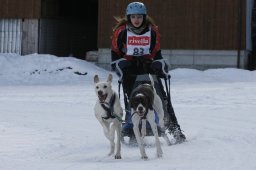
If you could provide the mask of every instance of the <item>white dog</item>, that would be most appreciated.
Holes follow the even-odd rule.
[[[157,157],[162,157],[163,153],[161,147],[159,138],[158,133],[157,125],[155,121],[155,116],[154,109],[158,115],[159,119],[159,125],[161,129],[161,131],[164,131],[164,114],[163,105],[161,100],[154,87],[154,81],[151,75],[149,75],[150,80],[152,84],[141,84],[139,85],[132,91],[130,99],[130,103],[132,114],[133,129],[140,151],[142,160],[143,159],[148,159],[148,158],[145,151],[143,140],[144,136],[146,136],[146,120],[148,121],[150,125],[155,138],[157,153]],[[163,136],[169,145],[170,142],[168,138],[164,132]],[[141,120],[142,124],[141,133],[139,130],[139,126]]]
[[[94,75],[95,90],[96,94],[98,97],[98,99],[96,103],[94,108],[95,114],[96,117],[102,126],[106,137],[110,142],[110,151],[109,156],[115,153],[115,158],[116,159],[121,159],[121,141],[120,143],[121,135],[121,127],[123,112],[118,96],[112,89],[111,82],[112,84],[112,74],[109,74],[108,78],[106,82],[100,81],[98,75]],[[115,131],[117,135],[117,140],[115,145]],[[116,148],[116,152],[115,152],[115,148]]]

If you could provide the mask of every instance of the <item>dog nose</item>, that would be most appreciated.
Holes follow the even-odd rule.
[[[141,113],[143,111],[143,107],[139,106],[141,107],[138,107],[138,109]]]
[[[102,91],[98,91],[98,95],[100,96],[104,94],[103,93]]]

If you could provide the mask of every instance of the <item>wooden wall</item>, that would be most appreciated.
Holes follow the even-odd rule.
[[[147,7],[149,15],[155,19],[159,27],[162,43],[161,42],[162,49],[175,49],[220,50],[236,50],[240,44],[242,50],[245,49],[245,19],[245,11],[246,9],[245,4],[246,0],[141,0]],[[0,18],[8,19],[9,18],[33,19],[50,18],[66,18],[79,20],[82,23],[89,28],[98,32],[97,36],[93,36],[97,39],[97,48],[109,48],[111,44],[110,37],[112,33],[112,28],[115,23],[113,16],[124,16],[125,14],[127,4],[134,0],[88,0],[86,5],[82,5],[80,1],[56,0],[0,0]],[[94,4],[98,5],[98,9],[91,6]],[[239,18],[239,12],[241,12],[241,20]],[[91,30],[86,30],[89,35]],[[241,27],[238,25],[241,22]],[[241,35],[239,31],[241,28]],[[93,23],[94,21],[99,23]]]
[[[40,11],[41,5],[41,0],[0,0],[0,18],[6,18],[4,19],[11,18],[38,18],[40,17],[41,9]]]
[[[241,30],[241,48],[245,49],[245,4],[246,0],[141,0],[147,6],[148,14],[154,18],[159,27],[160,32],[162,36],[162,43],[161,44],[163,49],[187,49],[233,50],[237,49],[239,44],[239,11],[241,8],[241,21],[242,25]],[[112,28],[115,23],[113,16],[121,16],[125,15],[126,6],[132,0],[99,0],[98,39],[98,48],[110,48],[110,37],[112,33]]]

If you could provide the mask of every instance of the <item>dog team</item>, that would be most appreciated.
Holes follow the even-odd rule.
[[[155,140],[156,147],[157,153],[157,157],[162,157],[163,153],[160,142],[159,137],[157,125],[155,121],[156,117],[155,113],[156,111],[159,121],[160,131],[164,134],[163,137],[167,140],[167,144],[170,144],[170,142],[164,131],[164,117],[163,104],[154,87],[154,81],[151,75],[149,76],[151,83],[146,83],[138,85],[132,92],[130,98],[130,104],[132,116],[133,129],[139,149],[141,154],[141,158],[145,160],[149,158],[148,157],[145,151],[144,144],[143,140],[146,135],[146,126],[147,120],[151,127]],[[109,74],[106,81],[101,81],[98,75],[94,76],[95,91],[98,98],[94,107],[95,115],[97,119],[103,128],[104,134],[110,143],[110,151],[108,155],[110,156],[114,154],[115,159],[121,159],[121,134],[123,111],[119,98],[116,92],[112,88],[111,84],[113,79],[112,74]],[[116,143],[115,142],[115,136],[117,136]],[[141,129],[139,127],[141,121]]]

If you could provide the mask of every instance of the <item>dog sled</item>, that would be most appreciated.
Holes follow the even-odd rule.
[[[164,129],[161,129],[159,125],[159,120],[158,115],[155,110],[155,121],[157,125],[158,129],[158,135],[161,137],[168,138],[167,136],[165,132],[170,126],[171,122],[170,118],[171,114],[169,113],[174,113],[171,103],[170,94],[170,76],[166,70],[161,75],[151,74],[152,77],[154,82],[154,87],[162,102],[164,113]],[[127,143],[125,144],[134,144],[137,142],[136,141],[133,130],[133,124],[131,119],[133,114],[131,110],[129,102],[129,98],[125,93],[123,87],[122,95],[124,99],[125,111],[125,118],[122,124],[122,142]],[[138,85],[146,83],[151,84],[151,80],[150,79],[149,74],[142,74],[136,75],[130,74],[132,75],[127,75],[125,76],[129,76],[134,79],[135,79],[132,89],[135,89]],[[146,124],[146,136],[153,136],[153,133],[150,126],[148,122]],[[120,78],[119,83],[119,97],[121,96],[120,87],[122,85],[122,81]],[[157,63],[158,67],[162,67],[163,63]],[[170,140],[168,139],[167,140],[167,144],[171,144]],[[126,139],[124,138],[128,138],[128,143]],[[141,129],[141,124],[140,127]]]

